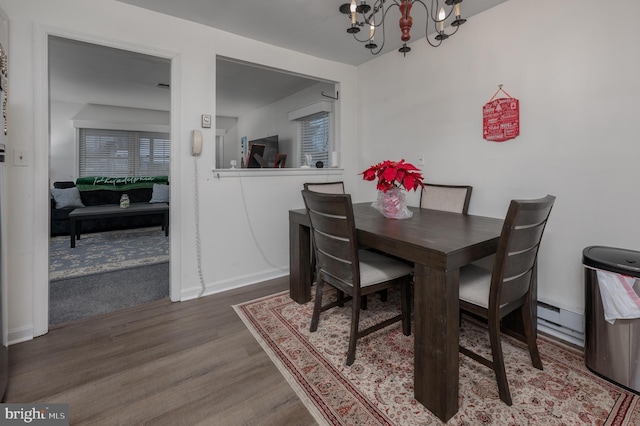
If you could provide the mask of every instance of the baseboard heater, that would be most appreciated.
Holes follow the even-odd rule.
[[[584,327],[584,315],[573,312],[542,302],[538,301],[537,309],[538,323],[538,330],[578,346],[584,347],[585,332]]]

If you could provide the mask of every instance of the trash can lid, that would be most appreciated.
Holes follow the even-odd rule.
[[[583,249],[583,263],[584,265],[635,277],[640,277],[640,252],[626,249],[601,246],[590,246]]]

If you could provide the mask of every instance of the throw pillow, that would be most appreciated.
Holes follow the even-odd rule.
[[[169,185],[161,184],[155,184],[154,182],[152,190],[152,195],[151,199],[148,203],[169,203],[170,197],[170,189]]]
[[[55,188],[51,189],[51,194],[55,201],[56,205],[56,209],[78,207],[85,207],[81,200],[79,191],[77,187],[70,188],[63,188],[65,189]]]

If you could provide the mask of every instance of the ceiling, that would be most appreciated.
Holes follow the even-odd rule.
[[[354,41],[345,31],[348,21],[338,10],[340,4],[348,0],[321,1],[285,0],[258,1],[254,0],[117,0],[127,3],[203,24],[293,50],[336,61],[357,65],[374,57],[360,44]],[[79,103],[89,103],[160,110],[170,110],[170,91],[157,85],[170,83],[170,60],[108,47],[51,36],[49,45],[50,81],[50,95],[52,100]],[[239,62],[228,58],[218,58],[216,65],[216,112],[218,116],[236,117],[295,93],[318,82],[308,78]],[[462,15],[467,18],[507,0],[467,0],[462,3]],[[388,40],[385,51],[396,50],[400,45],[400,35],[396,25],[391,25],[398,35],[387,28]],[[414,38],[419,38],[417,29],[423,27],[418,18],[424,14],[417,5],[413,10],[414,20]],[[398,14],[397,10],[392,10],[390,14]]]
[[[84,104],[97,104],[170,111],[170,91],[165,88],[157,87],[158,83],[170,84],[170,60],[58,37],[50,37],[48,49],[49,53],[50,97],[52,101],[68,102]]]
[[[373,58],[372,54],[345,32],[350,23],[348,17],[339,12],[339,6],[349,0],[317,0],[313,1],[297,0],[205,0],[118,0],[118,1],[198,23],[288,49],[339,62],[355,65],[361,64]],[[395,50],[401,46],[400,31],[397,24],[400,15],[398,9],[392,8],[387,16],[390,24],[385,29],[388,38],[382,53]],[[462,17],[468,18],[508,0],[466,0],[461,3]],[[414,6],[412,13],[414,21],[411,39],[416,40],[424,37],[425,11],[420,4]],[[392,0],[386,0],[387,4],[391,4]],[[425,5],[432,3],[426,0]],[[374,0],[368,2],[373,5]]]
[[[106,105],[170,111],[170,90],[157,84],[170,84],[170,60],[114,48],[58,37],[51,37],[49,43],[50,97],[52,101]],[[295,93],[319,81],[221,58],[216,61],[216,111],[218,116],[237,117]]]

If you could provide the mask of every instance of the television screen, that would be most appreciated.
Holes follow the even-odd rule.
[[[248,142],[248,153],[251,153],[251,148],[253,144],[259,144],[265,146],[264,153],[262,157],[266,163],[266,167],[274,167],[275,163],[276,155],[278,152],[278,135],[276,135],[267,137],[253,140]],[[245,163],[247,167],[251,167],[252,158],[247,158]]]

